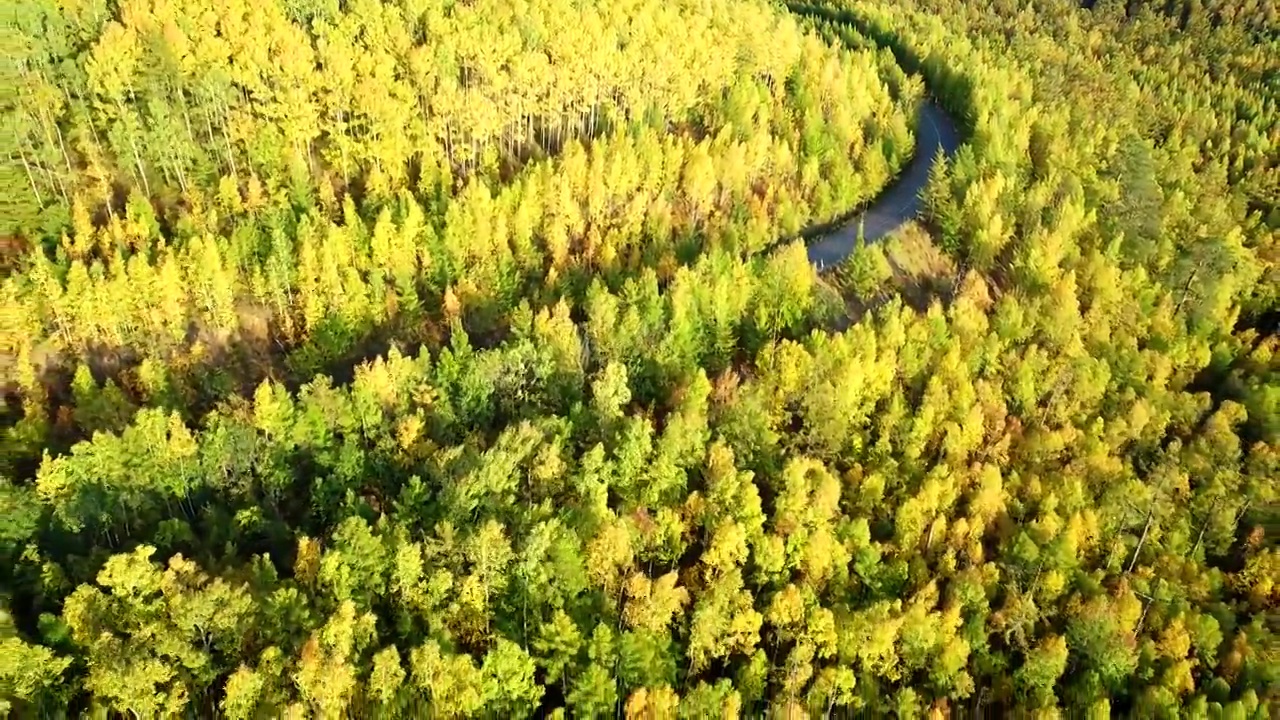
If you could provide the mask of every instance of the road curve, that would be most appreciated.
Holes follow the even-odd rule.
[[[919,214],[921,207],[920,195],[927,182],[932,164],[940,147],[948,158],[954,154],[960,143],[960,138],[954,121],[935,100],[926,100],[920,107],[917,125],[915,153],[908,166],[866,209],[834,223],[811,229],[803,234],[811,239],[807,251],[809,261],[820,270],[836,265],[853,252],[860,232],[866,243],[878,241]]]

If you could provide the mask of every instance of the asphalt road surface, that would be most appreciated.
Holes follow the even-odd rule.
[[[920,195],[927,182],[937,148],[941,147],[948,157],[954,154],[960,143],[959,134],[952,119],[935,101],[929,100],[921,105],[917,127],[915,153],[906,170],[887,187],[866,209],[835,225],[815,233],[808,247],[808,258],[819,270],[836,265],[853,252],[860,230],[866,243],[878,241],[918,215],[922,206]]]

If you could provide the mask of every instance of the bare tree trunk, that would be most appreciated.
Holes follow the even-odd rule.
[[[55,131],[68,173],[68,177],[74,177],[74,173],[61,131],[56,122],[53,122],[53,127]],[[66,188],[65,180],[60,183],[62,193],[64,200],[69,204]]]
[[[133,151],[135,162],[139,177],[142,183],[147,196],[150,197],[151,193],[148,180],[137,149],[136,144],[131,137],[130,141]]]
[[[1148,535],[1154,516],[1154,506],[1155,500],[1153,497],[1152,505],[1149,509],[1143,531],[1139,541],[1135,549],[1127,570],[1130,574],[1136,565],[1138,557]]]
[[[1179,313],[1189,294],[1189,290],[1205,263],[1203,258],[1197,265],[1188,278],[1185,284],[1178,302],[1175,307],[1174,316]]]
[[[36,198],[38,204],[43,206],[43,200],[33,176],[30,164],[28,162],[24,151],[20,142],[18,148],[21,161],[27,174],[32,191]]]
[[[186,181],[185,174],[178,160],[174,159],[174,169],[178,179],[180,187],[184,195],[188,193],[188,185]]]
[[[1212,515],[1220,501],[1220,499],[1215,499],[1208,512],[1208,516],[1204,522],[1198,534],[1197,539],[1190,554],[1194,556],[1199,549],[1208,526],[1212,519]]]
[[[195,140],[189,115],[189,107],[185,95],[185,93],[181,87],[176,87],[177,93],[180,100],[184,122],[188,136],[189,141],[193,147],[197,145]]]
[[[594,99],[590,112],[590,126],[589,133],[591,138],[594,138],[596,133],[596,125],[597,111],[600,101],[599,85],[597,84],[595,88]]]
[[[203,113],[206,124],[206,130],[208,141],[211,144],[215,143],[217,139],[212,127],[211,117],[211,113],[207,111]]]
[[[65,147],[61,142],[61,134],[57,126],[56,119],[46,113],[44,107],[39,106],[33,114],[39,124],[46,144],[53,145],[55,134],[65,158],[66,154]],[[56,178],[50,169],[42,167],[48,177],[50,184],[59,191],[65,202],[68,202],[65,184],[60,180]],[[25,79],[30,73],[23,63],[19,63],[19,73]],[[50,128],[54,129],[54,133],[50,134]],[[70,173],[69,159],[67,165]]]
[[[1143,606],[1143,609],[1138,623],[1135,630],[1134,635],[1136,636],[1140,634],[1145,623],[1145,619],[1151,606],[1154,602],[1154,599],[1148,596],[1144,596],[1146,600]]]
[[[445,135],[446,153],[451,167],[455,164],[453,154],[452,130],[451,123],[446,120],[445,123]]]
[[[231,169],[233,177],[238,186],[239,181],[238,174],[238,169],[235,162],[233,150],[227,129],[229,111],[224,102],[222,108],[223,114],[222,133],[227,153],[228,163]]]
[[[151,193],[143,165],[141,161],[140,154],[133,134],[129,132],[129,141],[134,158],[139,179],[143,185],[147,196],[150,197]],[[125,113],[122,101],[117,100],[117,108],[123,118]]]
[[[92,114],[86,105],[84,116],[89,129],[95,151],[101,154],[102,150],[102,143],[96,129],[96,125],[93,120]],[[114,218],[114,210],[111,204],[110,182],[104,179],[102,183],[101,191],[105,200],[104,204],[109,217]],[[62,90],[68,104],[69,109],[74,104],[68,91],[63,86]]]

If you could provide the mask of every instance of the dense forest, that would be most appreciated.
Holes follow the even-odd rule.
[[[1273,1],[964,0],[519,0],[12,0],[0,25],[0,269],[0,713],[20,717],[926,717],[1273,718],[1280,704],[1280,22]],[[961,130],[959,150],[935,154],[920,216],[882,243],[858,242],[838,268],[814,268],[804,243],[874,203],[916,155],[920,108],[936,100]]]

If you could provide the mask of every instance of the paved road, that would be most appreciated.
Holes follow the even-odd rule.
[[[837,264],[853,251],[861,228],[865,242],[878,241],[919,214],[921,207],[920,194],[927,182],[937,148],[941,147],[947,156],[953,155],[961,142],[953,119],[934,101],[930,100],[921,105],[917,127],[915,153],[907,169],[864,210],[832,226],[813,230],[804,234],[813,238],[808,246],[808,259],[820,270]]]

